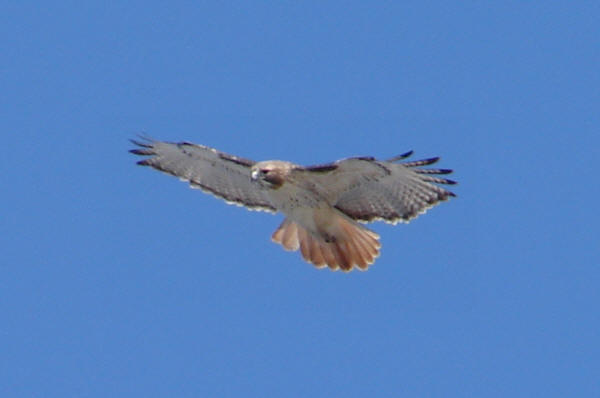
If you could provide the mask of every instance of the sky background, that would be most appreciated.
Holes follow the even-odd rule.
[[[330,397],[400,396],[459,397],[600,396],[600,264],[597,160],[600,153],[600,4],[594,1],[496,2],[394,1],[346,2],[257,2],[58,1],[46,2],[3,2],[0,9],[0,130],[2,134],[0,165],[0,394],[4,397],[237,397],[241,396]],[[315,164],[355,155],[391,156],[413,149],[417,157],[441,156],[440,168],[454,168],[456,198],[435,208],[408,225],[371,224],[382,237],[382,255],[368,272],[341,273],[315,269],[268,239],[283,218],[229,206],[156,171],[136,166],[128,139],[143,132],[162,140],[196,142],[255,160],[286,159],[302,164]]]

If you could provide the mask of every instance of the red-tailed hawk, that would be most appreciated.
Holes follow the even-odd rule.
[[[452,173],[449,169],[418,168],[438,162],[439,158],[400,162],[412,155],[411,151],[384,161],[369,157],[346,158],[332,163],[305,167],[285,161],[274,160],[257,162],[224,153],[212,148],[186,142],[176,143],[161,142],[145,138],[141,141],[131,140],[139,147],[129,152],[149,157],[137,163],[174,175],[189,183],[194,188],[199,188],[224,200],[228,203],[244,206],[249,209],[284,213],[286,218],[272,236],[273,241],[282,245],[284,249],[294,251],[299,249],[304,259],[320,268],[327,266],[333,270],[351,271],[354,267],[365,271],[379,254],[380,243],[378,234],[358,224],[381,220],[389,223],[408,222],[431,207],[455,194],[435,184],[455,184],[454,181],[436,176]]]

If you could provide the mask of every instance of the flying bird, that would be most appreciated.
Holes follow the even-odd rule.
[[[151,167],[177,177],[191,185],[233,204],[253,210],[283,213],[286,217],[272,236],[273,241],[282,245],[285,250],[292,251],[300,249],[303,259],[319,268],[328,267],[332,270],[350,271],[355,268],[365,271],[378,256],[380,248],[379,235],[359,224],[380,220],[389,223],[408,222],[433,206],[456,195],[436,184],[453,184],[457,182],[438,176],[452,173],[450,169],[420,168],[436,163],[439,157],[406,162],[412,151],[384,160],[378,160],[373,157],[350,157],[326,164],[303,166],[282,160],[254,161],[225,153],[209,147],[186,142],[173,143],[157,141],[146,137],[131,141],[138,147],[129,152],[147,157],[136,164]]]

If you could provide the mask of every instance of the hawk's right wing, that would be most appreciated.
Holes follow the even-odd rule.
[[[149,157],[138,162],[139,165],[150,166],[156,169],[175,176],[190,183],[193,188],[199,188],[224,200],[228,203],[246,207],[251,210],[258,210],[275,212],[276,209],[260,186],[251,182],[251,175],[250,168],[255,162],[251,160],[230,155],[205,146],[197,145],[186,142],[176,143],[164,142],[143,138],[143,141],[131,140],[139,148],[129,151],[134,154]]]

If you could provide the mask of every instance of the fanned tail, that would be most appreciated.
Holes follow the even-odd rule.
[[[380,242],[377,234],[339,215],[335,215],[331,229],[333,233],[327,242],[324,237],[316,236],[301,226],[286,218],[272,236],[273,241],[282,245],[285,250],[294,251],[300,249],[302,255],[305,260],[319,268],[327,266],[332,270],[340,269],[346,272],[350,271],[355,267],[361,270],[366,270],[379,255]]]

